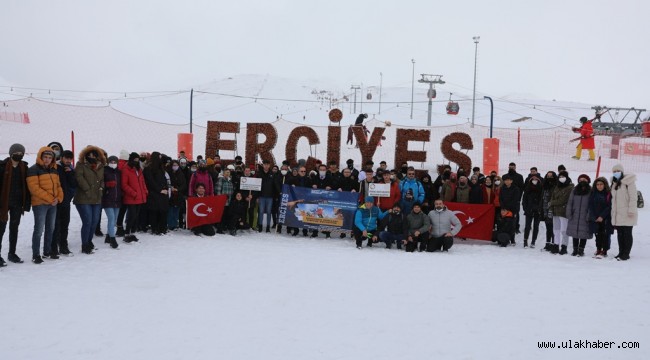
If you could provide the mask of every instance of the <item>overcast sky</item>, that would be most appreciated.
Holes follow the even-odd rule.
[[[650,32],[647,22],[650,2],[638,0],[601,1],[597,0],[563,1],[389,1],[289,0],[277,1],[83,0],[3,0],[0,15],[3,54],[0,58],[0,80],[15,86],[67,89],[131,91],[184,89],[191,85],[240,74],[267,74],[298,79],[324,79],[347,87],[354,82],[377,86],[382,71],[384,86],[411,86],[412,58],[416,59],[415,73],[443,74],[448,86],[472,91],[475,47],[472,37],[479,34],[477,90],[497,96],[523,94],[528,97],[576,101],[613,106],[650,108],[647,92]]]

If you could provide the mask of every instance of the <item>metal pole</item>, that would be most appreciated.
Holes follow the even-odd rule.
[[[485,96],[484,95],[484,99],[488,99],[490,102],[490,122],[489,137],[492,138],[493,136],[493,101],[491,97]]]
[[[411,59],[412,63],[412,93],[411,104],[411,108],[410,119],[413,119],[413,111],[414,93],[414,68],[415,60],[413,59]]]
[[[382,93],[383,75],[381,71],[380,73],[380,83],[379,100],[379,108],[378,113],[381,114],[381,109]]]
[[[475,57],[474,78],[473,94],[472,111],[472,117],[471,126],[473,129],[475,122],[475,111],[476,91],[476,87],[477,65],[477,50],[480,37],[478,36],[473,37],[473,38],[475,45]]]
[[[427,126],[431,126],[432,107],[432,98],[433,97],[429,96],[428,109]],[[433,84],[431,81],[429,84],[430,88],[429,89],[428,95],[432,94],[433,88]]]
[[[190,133],[192,133],[193,129],[192,130],[193,122],[193,88],[191,89],[190,106]]]
[[[360,101],[360,113],[363,113],[363,96],[364,98],[363,94],[361,94]],[[363,92],[363,85],[362,82],[360,88],[361,92]]]

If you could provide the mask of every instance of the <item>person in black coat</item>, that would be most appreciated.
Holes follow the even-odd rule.
[[[168,170],[171,186],[171,190],[170,205],[168,213],[167,223],[169,230],[175,230],[179,225],[179,221],[180,213],[186,198],[186,194],[188,193],[186,178],[185,174],[182,170],[178,161],[172,160],[171,166]]]
[[[9,244],[8,261],[15,263],[23,263],[23,261],[16,253],[16,249],[18,237],[18,231],[21,218],[25,211],[30,211],[31,207],[31,196],[27,184],[26,179],[28,163],[22,160],[25,152],[24,146],[20,144],[12,144],[9,150],[9,157],[0,163],[0,250],[7,223],[9,222]],[[3,258],[0,255],[0,266],[6,265]]]
[[[396,243],[398,249],[402,249],[402,242],[407,239],[408,234],[405,214],[401,213],[401,207],[399,203],[395,203],[391,211],[380,221],[377,230],[379,231],[378,236],[379,240],[385,243],[387,250],[391,248],[393,243]]]
[[[595,254],[595,258],[600,258],[607,257],[607,252],[610,248],[611,242],[611,236],[614,231],[611,221],[611,197],[610,188],[607,179],[603,177],[600,177],[595,180],[589,199],[588,206],[588,219],[591,232],[595,234],[597,250]]]
[[[270,162],[269,160],[264,160],[262,168],[256,175],[257,177],[262,179],[261,191],[258,193],[259,197],[257,201],[258,203],[258,231],[262,233],[263,225],[263,218],[266,214],[266,232],[270,233],[272,214],[273,199],[274,199],[276,195],[277,185],[274,179],[274,175],[271,169]]]
[[[483,188],[481,187],[481,183],[477,175],[472,175],[469,184],[470,188],[469,197],[469,204],[483,204],[484,201],[483,196]]]
[[[502,178],[504,184],[501,188],[499,196],[500,207],[503,209],[504,208],[512,212],[515,219],[515,223],[520,210],[520,201],[521,197],[520,190],[513,182],[513,179],[506,173]],[[515,227],[516,230],[516,224]]]
[[[155,235],[161,235],[167,233],[167,216],[169,205],[171,182],[168,175],[165,170],[163,161],[159,152],[152,152],[150,161],[143,171],[146,185],[148,190],[147,205],[152,232]]]
[[[231,212],[231,223],[229,228],[231,229],[230,234],[234,236],[236,235],[237,230],[247,230],[251,228],[247,222],[247,212],[248,204],[245,200],[241,192],[237,192],[234,197],[229,207],[230,207],[229,211]]]
[[[77,183],[72,165],[74,161],[74,154],[68,150],[64,150],[58,163],[57,169],[61,185],[64,192],[64,199],[61,203],[57,204],[57,208],[56,219],[51,250],[53,254],[70,255],[73,253],[69,250],[68,239],[70,216],[70,205],[74,196],[76,191]]]
[[[283,163],[280,169],[279,173],[275,174],[274,179],[275,192],[275,196],[273,208],[274,216],[273,220],[276,227],[277,232],[281,234],[282,228],[282,224],[277,223],[277,215],[279,211],[280,199],[282,193],[282,189],[285,184],[290,186],[292,176],[291,172],[287,163]],[[292,230],[287,226],[287,234]]]
[[[532,237],[531,248],[535,248],[535,244],[539,230],[539,223],[544,216],[543,203],[543,188],[542,179],[538,176],[532,176],[526,184],[523,196],[522,204],[525,216],[524,243],[524,247],[528,247],[528,241],[532,224]]]
[[[523,176],[516,171],[516,165],[513,161],[509,165],[509,169],[507,174],[513,181],[514,186],[519,189],[519,202],[521,202],[521,198],[523,195],[524,185],[525,185]],[[513,213],[515,220],[515,232],[519,234],[520,224],[519,212]]]

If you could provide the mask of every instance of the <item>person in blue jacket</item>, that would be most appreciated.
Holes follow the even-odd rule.
[[[425,199],[425,191],[423,186],[421,182],[415,178],[415,170],[412,166],[407,168],[406,176],[400,183],[401,202],[402,208],[403,213],[407,214],[411,212],[413,204],[418,203],[422,203]]]
[[[367,246],[372,248],[372,243],[378,241],[376,232],[378,227],[378,221],[384,218],[387,212],[382,212],[378,207],[374,206],[374,198],[370,196],[366,196],[364,200],[364,204],[357,209],[355,216],[353,235],[356,241],[357,249],[361,249],[363,239],[367,239]]]

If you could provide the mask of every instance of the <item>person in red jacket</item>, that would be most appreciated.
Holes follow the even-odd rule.
[[[390,197],[375,197],[375,204],[384,212],[392,209],[394,204],[399,203],[401,196],[400,187],[398,181],[391,181],[390,177],[391,175],[389,171],[382,172],[382,179],[381,183],[387,184],[391,184],[390,189]]]
[[[582,123],[581,127],[573,130],[580,133],[580,141],[576,149],[576,155],[571,158],[580,160],[582,154],[582,150],[589,150],[589,161],[595,161],[595,155],[594,151],[595,147],[594,134],[592,123],[595,119],[589,120],[585,117],[581,117],[580,122]]]
[[[121,184],[123,196],[122,200],[123,204],[127,206],[126,223],[124,241],[128,243],[138,240],[134,233],[136,232],[141,205],[146,203],[148,192],[142,170],[140,166],[140,156],[134,152],[129,155],[127,166],[123,168],[121,176],[122,184]]]

